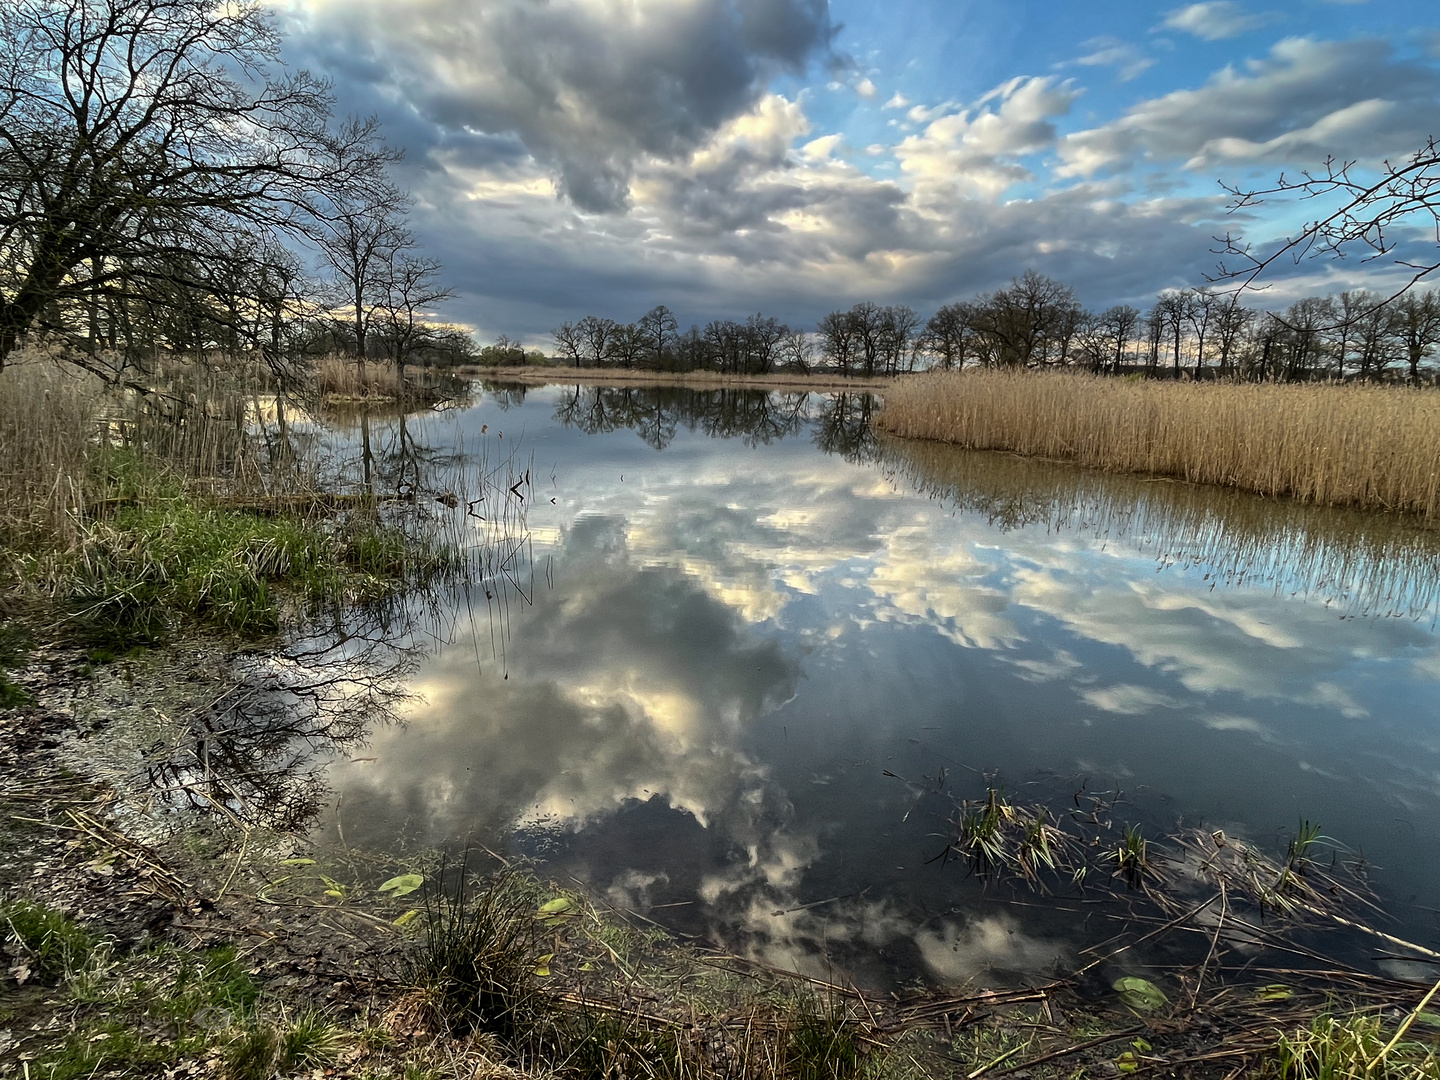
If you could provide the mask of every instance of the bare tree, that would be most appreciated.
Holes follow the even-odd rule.
[[[206,0],[8,0],[0,6],[0,364],[30,327],[64,328],[69,307],[90,307],[98,289],[138,298],[180,285],[203,294],[211,285],[206,269],[233,250],[240,237],[257,233],[301,233],[313,219],[318,196],[368,182],[384,164],[368,129],[328,130],[333,100],[328,85],[306,72],[270,77],[281,48],[273,18],[258,1],[215,4]]]
[[[963,368],[974,334],[973,327],[973,305],[966,303],[953,303],[942,306],[927,322],[921,336],[920,346],[922,351],[937,359],[944,369]]]
[[[662,366],[667,341],[673,340],[678,332],[678,321],[669,308],[662,304],[654,307],[642,317],[636,324],[649,349],[656,369]]]
[[[1396,305],[1396,328],[1403,344],[1410,383],[1417,385],[1420,381],[1419,367],[1422,361],[1431,355],[1440,343],[1440,298],[1434,289],[1423,294],[1411,292],[1399,299]]]
[[[453,290],[440,284],[439,278],[442,268],[438,261],[413,256],[404,251],[392,252],[386,271],[383,317],[391,351],[402,387],[405,380],[405,369],[408,359],[430,336],[431,324],[423,317],[435,305],[453,297]]]
[[[601,367],[611,359],[612,349],[619,325],[614,319],[587,315],[578,322],[575,328],[579,339],[581,354],[584,358],[589,360],[592,367]]]
[[[834,311],[824,316],[820,321],[818,329],[822,353],[827,361],[844,374],[848,374],[856,357],[856,333],[850,312]]]
[[[552,331],[552,336],[557,356],[570,361],[575,368],[580,366],[583,347],[583,335],[576,325],[566,320]]]
[[[609,355],[612,360],[621,364],[628,369],[633,368],[638,360],[645,355],[649,343],[646,333],[636,324],[616,324],[612,331],[609,347]]]
[[[403,253],[416,244],[405,220],[412,203],[410,197],[379,176],[331,193],[317,217],[313,235],[322,260],[330,271],[335,305],[351,331],[355,357],[363,378],[369,331],[387,299],[389,272]],[[399,155],[380,144],[375,120],[350,119],[343,124],[335,150],[337,165],[351,146],[365,146],[368,152],[393,162]]]
[[[1343,258],[1358,250],[1365,262],[1396,254],[1398,232],[1417,224],[1440,239],[1440,143],[1433,135],[1424,146],[1398,163],[1384,162],[1373,179],[1357,171],[1357,161],[1329,157],[1319,172],[1301,171],[1297,180],[1282,175],[1269,189],[1247,189],[1221,184],[1232,195],[1231,212],[1254,207],[1275,196],[1293,196],[1330,203],[1331,210],[1304,223],[1298,232],[1268,252],[1256,253],[1251,245],[1231,233],[1221,238],[1219,277],[1238,281],[1241,289],[1249,288],[1275,263],[1286,258],[1296,262],[1312,256]],[[1440,267],[1440,258],[1395,258],[1394,262],[1409,274],[1406,283],[1388,298],[1394,298]]]

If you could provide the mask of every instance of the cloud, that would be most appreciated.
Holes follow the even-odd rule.
[[[1396,57],[1391,43],[1375,39],[1332,42],[1293,37],[1276,44],[1265,58],[1223,68],[1198,89],[1177,91],[1139,103],[1118,120],[1060,139],[1061,177],[1093,176],[1100,170],[1127,166],[1143,160],[1179,162],[1192,171],[1228,164],[1317,162],[1329,155],[1372,160],[1415,150],[1440,124],[1440,71]]]
[[[827,0],[692,0],[636,0],[621,12],[602,0],[496,0],[479,5],[462,0],[422,0],[398,9],[382,0],[345,0],[303,6],[297,0],[290,10],[294,50],[318,58],[342,79],[400,99],[430,128],[429,141],[514,138],[557,175],[559,189],[585,211],[612,211],[625,207],[636,160],[649,155],[669,160],[685,157],[728,121],[751,110],[775,74],[803,71],[812,59],[827,55],[833,32]]]
[[[1236,37],[1269,24],[1279,17],[1274,14],[1250,14],[1232,0],[1209,0],[1169,11],[1161,25],[1165,28],[1183,31],[1207,41],[1214,41]]]
[[[1145,687],[1128,684],[1122,684],[1106,688],[1088,690],[1082,693],[1082,699],[1099,709],[1121,715],[1142,715],[1151,713],[1160,708],[1178,708],[1182,703],[1169,696]]]
[[[1154,58],[1147,56],[1135,45],[1114,37],[1100,37],[1087,40],[1083,46],[1091,51],[1069,63],[1081,66],[1103,66],[1116,68],[1121,82],[1131,81],[1155,64]]]
[[[868,78],[862,78],[856,85],[855,89],[859,96],[866,99],[872,99],[878,94],[878,89],[872,80]]]
[[[937,114],[917,107],[909,112],[912,120],[927,123],[923,131],[905,138],[894,150],[904,172],[915,179],[917,186],[930,185],[942,188],[932,195],[946,199],[956,192],[994,197],[1032,174],[1015,159],[1047,150],[1057,139],[1053,120],[1068,113],[1079,92],[1071,82],[1045,77],[1017,77],[995,88],[969,108]]]
[[[884,109],[903,109],[908,107],[911,103],[909,99],[902,93],[897,91],[882,107]]]

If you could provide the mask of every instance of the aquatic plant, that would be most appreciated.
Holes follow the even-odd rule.
[[[1347,505],[1406,512],[1428,518],[1440,517],[1440,481],[1433,468],[1431,449],[1440,441],[1440,395],[1393,387],[1129,381],[1062,373],[976,371],[929,374],[905,381],[888,391],[878,426],[900,437],[938,440],[976,449],[1004,450],[1118,471],[1167,476],[1190,482],[1228,486],[1330,506]]]

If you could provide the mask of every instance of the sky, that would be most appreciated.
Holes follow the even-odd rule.
[[[1072,285],[1086,306],[1148,305],[1161,288],[1202,285],[1216,272],[1216,235],[1236,232],[1260,244],[1285,236],[1317,208],[1285,199],[1236,215],[1221,184],[1258,189],[1332,156],[1369,166],[1402,159],[1440,132],[1440,6],[1429,0],[1220,0],[1172,6],[1125,0],[670,0],[277,0],[289,64],[329,74],[341,113],[376,114],[406,156],[395,177],[415,199],[414,228],[426,253],[440,259],[458,296],[440,314],[472,327],[482,343],[503,334],[545,347],[556,324],[594,313],[629,322],[663,302],[687,325],[762,311],[807,330],[826,312],[862,300],[909,304],[922,312],[999,287],[1031,267]],[[1278,267],[1262,304],[1394,279],[1392,262],[1351,259]],[[1415,242],[1434,248],[1434,223]]]

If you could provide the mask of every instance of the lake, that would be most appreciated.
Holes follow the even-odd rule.
[[[1440,535],[1403,522],[985,454],[877,440],[867,422],[877,403],[865,395],[550,386],[482,389],[473,407],[407,420],[406,438],[420,445],[516,450],[531,474],[524,566],[442,595],[446,627],[410,677],[406,724],[375,729],[367,748],[331,762],[323,837],[394,852],[471,841],[541,861],[541,872],[671,928],[778,966],[879,984],[1027,978],[1065,963],[1097,928],[1079,928],[1075,912],[977,879],[942,854],[953,800],[1000,786],[1015,797],[1078,807],[1094,797],[1153,837],[1182,824],[1222,830],[1278,853],[1305,819],[1359,856],[1396,921],[1389,927],[1432,945],[1439,935],[1440,821]]]

